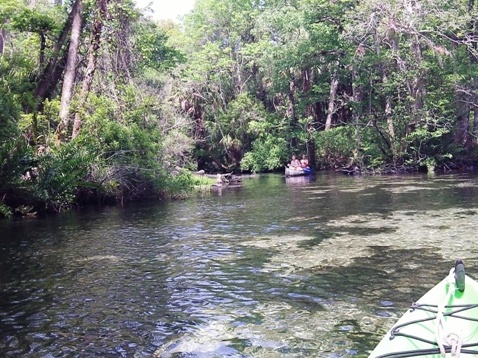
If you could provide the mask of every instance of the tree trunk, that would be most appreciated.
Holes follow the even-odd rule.
[[[473,91],[473,111],[474,117],[473,124],[473,130],[474,144],[478,146],[478,76],[476,76],[475,78],[474,76]]]
[[[411,95],[414,100],[413,102],[412,109],[413,116],[412,121],[414,126],[422,121],[424,101],[425,97],[425,82],[422,64],[423,61],[422,50],[418,36],[415,34],[413,43],[412,44],[412,48],[415,56],[416,64],[417,69],[419,69],[418,74],[412,83],[411,88]]]
[[[385,111],[384,109],[385,114],[388,131],[388,139],[384,136],[387,142],[387,144],[392,153],[392,159],[395,164],[397,159],[397,144],[395,141],[396,136],[395,133],[395,128],[392,113],[392,99],[390,94],[386,94],[385,99]],[[385,86],[388,81],[387,71],[382,67],[382,82]]]
[[[288,94],[289,104],[289,109],[288,111],[290,119],[290,123],[292,128],[295,128],[297,124],[296,112],[295,93],[295,85],[293,79],[291,79],[289,83],[289,90]],[[290,143],[292,148],[293,148],[297,147],[298,141],[298,140],[294,135],[291,139]]]
[[[380,128],[376,124],[376,127],[387,146],[391,152],[394,163],[396,159],[396,146],[395,139],[396,135],[395,130],[395,126],[392,114],[393,104],[392,96],[389,90],[384,90],[384,98],[380,98],[381,102],[384,101],[385,104],[383,110],[387,128],[387,135],[383,134]],[[377,18],[373,17],[373,28],[375,28],[374,37],[374,41],[375,51],[378,58],[382,59],[382,42],[389,46],[393,52],[398,53],[398,48],[397,37],[394,24],[392,19],[389,19],[388,30],[386,33],[384,39],[378,32]],[[379,62],[379,70],[381,78],[381,84],[384,89],[389,88],[389,61],[385,58]],[[363,54],[364,49],[361,48],[361,54]]]
[[[468,140],[469,122],[470,108],[469,104],[470,99],[468,93],[468,88],[463,88],[457,85],[456,92],[456,114],[457,118],[455,131],[454,138],[454,142],[462,146],[466,146]]]
[[[331,128],[332,124],[333,115],[335,112],[335,106],[338,83],[339,83],[335,72],[334,73],[331,78],[330,87],[329,98],[327,116],[325,126],[325,130],[329,130]]]
[[[69,125],[69,110],[71,99],[73,95],[74,89],[76,70],[76,64],[78,56],[82,24],[83,20],[82,15],[82,10],[83,8],[81,0],[77,0],[78,4],[76,11],[73,15],[73,19],[68,54],[62,88],[59,118],[60,116],[60,122],[57,128],[56,132],[59,140],[62,141],[65,139],[67,130]]]
[[[0,28],[0,54],[3,55],[4,55],[5,51],[5,45],[7,38],[7,30],[2,28],[1,30]]]
[[[81,4],[80,0],[76,0],[59,37],[55,44],[49,61],[43,70],[38,83],[35,89],[35,98],[38,98],[39,104],[37,110],[41,110],[44,100],[50,97],[59,81],[63,72],[63,68],[66,62],[67,52],[62,50],[67,40],[67,37],[71,29],[74,15],[78,11],[77,9]]]
[[[395,162],[396,157],[395,134],[395,129],[392,114],[392,101],[391,94],[385,92],[385,107],[384,111],[386,119],[388,131],[388,134],[390,138],[388,145],[392,152],[393,158]],[[387,33],[386,41],[390,43],[394,51],[398,51],[398,47],[395,30],[393,30],[393,26],[391,26],[391,30]],[[387,87],[388,84],[388,76],[387,63],[382,62],[380,67],[382,79],[382,84]],[[375,35],[376,51],[378,56],[381,57],[381,48],[379,42],[379,36],[375,31]]]
[[[40,36],[40,46],[39,63],[40,67],[43,67],[44,65],[45,59],[46,41],[46,37],[44,33],[43,32],[39,34]]]
[[[85,73],[79,100],[78,110],[82,110],[92,86],[94,75],[96,69],[98,53],[101,43],[101,36],[103,27],[107,14],[107,8],[109,0],[97,0],[98,14],[93,25],[93,32],[88,54],[88,64]],[[75,116],[72,135],[72,139],[76,138],[82,126],[82,119],[79,111],[76,111]]]
[[[288,96],[289,100],[289,115],[292,123],[295,125],[296,120],[295,101],[295,85],[293,80],[291,80],[290,79]]]
[[[354,107],[353,116],[355,128],[355,148],[353,154],[353,158],[354,164],[358,164],[362,166],[361,148],[361,142],[360,119],[362,111],[361,104],[364,96],[362,87],[355,84],[359,76],[358,74],[358,70],[354,69],[352,73],[353,79],[353,83],[352,87]]]
[[[478,145],[478,75],[473,78],[471,99],[472,101],[471,105],[473,109],[473,142],[469,145]],[[472,32],[472,38],[477,38],[478,34],[478,29],[476,17],[473,16],[470,25]],[[474,51],[470,56],[470,60],[474,65],[478,64],[478,59],[476,55],[476,52],[478,45],[476,41],[473,41],[471,45]],[[475,0],[469,0],[469,11],[472,15],[475,7]]]
[[[314,138],[312,134],[313,130],[315,129],[311,126],[307,129],[309,129],[309,138],[306,144],[308,160],[309,160],[309,165],[313,168],[315,169],[317,164],[317,159],[315,147],[316,147]]]

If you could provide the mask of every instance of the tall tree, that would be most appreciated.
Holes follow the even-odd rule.
[[[81,91],[79,97],[79,101],[78,108],[81,110],[86,101],[92,86],[94,74],[96,70],[98,54],[100,48],[103,26],[108,14],[107,8],[109,0],[97,0],[97,8],[96,15],[93,22],[90,45],[88,51],[88,61],[83,80]],[[72,135],[72,139],[76,138],[82,126],[82,119],[78,109],[75,113]]]
[[[62,76],[68,53],[65,49],[75,16],[81,9],[81,1],[76,0],[55,42],[47,63],[41,71],[35,88],[34,95],[38,102],[38,108],[30,108],[29,111],[33,111],[42,110],[45,99],[50,98],[54,92]]]
[[[83,23],[83,5],[82,0],[76,0],[72,12],[72,25],[71,29],[68,53],[65,70],[63,78],[63,84],[61,94],[60,112],[59,115],[60,121],[56,131],[59,140],[63,141],[66,137],[70,119],[69,115],[71,98],[73,97],[78,57],[78,53],[80,45],[81,30]]]

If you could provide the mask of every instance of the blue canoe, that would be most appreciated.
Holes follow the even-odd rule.
[[[309,175],[312,173],[312,169],[308,167],[309,168],[291,167],[286,167],[285,170],[285,176],[300,176]]]

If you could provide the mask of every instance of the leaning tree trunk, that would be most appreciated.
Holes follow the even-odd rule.
[[[35,89],[35,97],[39,103],[37,110],[41,110],[45,99],[50,97],[61,78],[66,61],[67,54],[66,51],[62,51],[66,42],[72,26],[74,14],[76,14],[78,10],[77,8],[81,5],[80,1],[76,0],[59,37],[55,43],[52,53],[47,65],[44,68]],[[35,109],[31,107],[30,111],[34,111]]]
[[[104,23],[107,16],[107,8],[109,0],[97,0],[98,14],[93,25],[93,30],[91,42],[88,52],[88,64],[86,69],[79,100],[78,109],[81,111],[87,99],[88,95],[91,90],[92,85],[97,63],[98,53],[101,43],[101,36]],[[72,135],[72,139],[76,138],[80,131],[82,124],[82,119],[79,111],[76,111],[75,116]]]
[[[75,7],[76,11],[73,15],[73,19],[67,61],[63,81],[60,106],[60,114],[59,112],[60,122],[56,131],[59,141],[63,141],[65,139],[67,130],[69,125],[69,110],[71,99],[73,95],[76,71],[76,64],[78,56],[82,24],[83,20],[82,15],[82,10],[83,8],[81,0],[76,0],[79,6]]]

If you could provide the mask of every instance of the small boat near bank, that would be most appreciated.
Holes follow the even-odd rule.
[[[464,263],[458,259],[448,276],[430,290],[416,302],[412,304],[410,308],[397,322],[383,338],[368,357],[372,358],[426,357],[431,358],[456,357],[465,357],[478,356],[478,282],[465,274]]]
[[[285,167],[285,176],[299,176],[310,175],[312,172],[311,168],[307,167],[308,168],[294,167]]]

